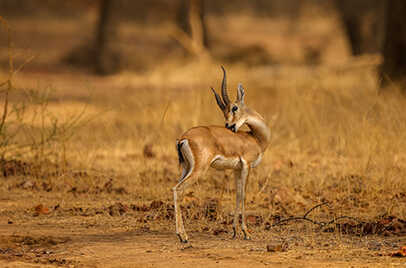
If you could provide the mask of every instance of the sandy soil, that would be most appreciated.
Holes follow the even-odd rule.
[[[217,237],[207,234],[192,233],[193,243],[192,248],[185,248],[176,241],[172,232],[113,231],[96,229],[80,228],[53,226],[48,225],[40,226],[31,225],[24,228],[30,235],[19,238],[32,241],[33,245],[23,245],[11,251],[2,254],[0,264],[10,267],[34,267],[38,264],[44,265],[59,265],[71,267],[176,267],[181,265],[187,267],[234,267],[238,265],[245,267],[260,267],[264,266],[285,267],[332,267],[386,267],[406,264],[400,259],[396,259],[363,249],[352,250],[351,253],[358,256],[349,257],[350,251],[341,249],[315,250],[290,249],[286,252],[267,252],[265,247],[266,241],[257,240],[249,241],[231,240],[225,236]],[[2,225],[1,230],[2,238],[13,237],[10,233],[21,232],[18,228],[12,228]],[[2,251],[7,251],[7,248],[2,247]]]
[[[178,241],[173,231],[174,227],[173,219],[148,222],[148,215],[160,213],[151,206],[143,212],[137,210],[115,214],[111,207],[104,207],[100,200],[94,200],[95,212],[90,212],[89,208],[80,209],[83,199],[66,201],[63,207],[32,207],[28,200],[14,198],[14,200],[3,198],[0,202],[1,207],[0,218],[0,265],[6,267],[52,267],[56,266],[73,267],[180,267],[234,267],[238,265],[242,267],[367,267],[395,267],[405,265],[405,258],[391,258],[390,254],[406,242],[404,237],[392,236],[386,237],[373,235],[361,237],[347,236],[343,235],[339,236],[328,233],[303,231],[297,224],[289,225],[267,231],[252,226],[253,240],[245,241],[240,238],[233,240],[230,234],[231,225],[219,230],[217,224],[209,223],[204,231],[193,231],[199,223],[195,221],[188,227],[191,243],[186,246]],[[57,201],[49,198],[47,204]]]

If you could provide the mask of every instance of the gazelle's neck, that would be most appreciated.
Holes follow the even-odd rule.
[[[261,115],[254,111],[251,111],[252,115],[250,116],[246,122],[246,123],[250,129],[253,136],[257,139],[263,153],[265,151],[270,141],[271,135],[270,129],[269,129]]]

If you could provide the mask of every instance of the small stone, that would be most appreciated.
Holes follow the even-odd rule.
[[[267,252],[283,252],[287,251],[288,247],[288,243],[284,242],[283,243],[273,244],[268,244],[266,248],[267,248]]]

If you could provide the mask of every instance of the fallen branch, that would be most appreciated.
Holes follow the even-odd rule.
[[[303,216],[299,217],[292,217],[278,221],[277,223],[273,224],[270,226],[271,228],[277,226],[278,226],[291,221],[298,221],[302,220],[303,221],[307,221],[320,226],[323,226],[327,223],[315,221],[307,217],[311,212],[315,210],[315,209],[328,204],[328,202],[324,202],[313,207],[306,212],[305,213]]]
[[[323,203],[317,204],[317,205],[311,208],[306,212],[305,212],[303,216],[299,217],[290,217],[286,219],[283,219],[275,223],[270,226],[271,228],[274,227],[279,226],[288,222],[293,221],[307,221],[313,224],[320,226],[320,228],[336,223],[338,220],[343,219],[350,219],[358,222],[359,223],[365,223],[365,222],[361,220],[354,217],[348,216],[342,216],[336,217],[330,221],[324,222],[326,221],[318,221],[308,218],[308,215],[315,210],[315,209],[325,205],[328,205],[328,201]]]
[[[336,224],[336,228],[342,229],[346,233],[353,233],[361,235],[372,234],[381,234],[387,231],[395,234],[397,233],[390,230],[395,223],[394,221],[389,223],[387,225],[379,221],[373,222],[367,222],[357,218],[343,215],[344,216],[335,217],[329,221],[320,221],[314,220],[309,218],[308,215],[315,210],[315,209],[328,204],[328,202],[324,202],[313,207],[306,211],[303,216],[297,217],[291,217],[284,219],[280,220],[272,225],[268,226],[270,228],[286,224],[292,221],[306,221],[318,226],[321,229],[333,224]],[[357,222],[356,224],[342,223],[344,224],[337,223],[338,221],[343,219],[348,219]],[[406,223],[405,225],[405,231],[406,229]],[[328,230],[327,228],[323,230]]]

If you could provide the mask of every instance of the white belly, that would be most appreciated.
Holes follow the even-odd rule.
[[[211,167],[212,167],[219,170],[230,169],[237,169],[241,168],[241,163],[239,157],[226,158],[226,157],[219,155],[214,158],[211,163]]]
[[[251,163],[251,168],[253,168],[259,165],[262,159],[262,154],[259,154],[257,159]]]

